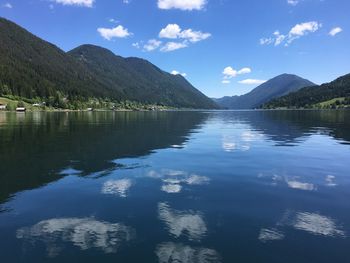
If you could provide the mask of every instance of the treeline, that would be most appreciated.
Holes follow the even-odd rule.
[[[29,110],[85,110],[89,108],[93,109],[110,110],[161,110],[172,109],[172,107],[160,104],[148,104],[135,101],[126,100],[122,101],[114,101],[107,98],[91,98],[83,99],[78,97],[72,98],[74,99],[63,96],[60,92],[57,92],[55,96],[52,96],[48,98],[41,98],[37,97],[32,99],[16,96],[10,95],[2,95],[2,97],[9,99],[11,103],[7,103],[6,109],[9,111],[14,111],[18,107],[25,107]],[[1,92],[0,95],[1,98]]]
[[[295,92],[271,101],[263,105],[262,104],[262,108],[268,109],[281,108],[315,108],[324,106],[325,107],[331,107],[335,108],[343,106],[345,107],[349,105],[350,91],[350,74],[344,76],[339,78],[332,82],[318,86],[307,87]],[[322,104],[322,102],[326,102],[338,98],[344,98],[333,102],[330,106],[327,104]]]

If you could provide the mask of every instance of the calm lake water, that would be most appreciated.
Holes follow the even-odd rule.
[[[197,263],[201,262],[294,263],[350,262],[350,111],[229,111],[225,112],[150,112],[20,113],[0,113],[0,261],[4,263],[23,262],[156,262]]]

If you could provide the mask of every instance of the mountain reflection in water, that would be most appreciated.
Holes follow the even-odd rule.
[[[0,113],[0,249],[2,262],[135,262],[188,263],[227,262],[306,263],[350,262],[349,252],[350,190],[349,164],[350,156],[350,111],[183,111],[179,112],[81,112],[59,113]]]

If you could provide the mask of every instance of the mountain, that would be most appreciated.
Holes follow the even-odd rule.
[[[291,108],[306,108],[319,107],[321,103],[334,100],[334,104],[340,103],[338,104],[350,105],[350,73],[329,83],[323,84],[319,86],[312,86],[301,89],[298,91],[276,99],[275,99],[263,105],[264,108],[278,108],[282,107]]]
[[[96,77],[100,81],[102,85],[110,87],[112,90],[117,91],[124,97],[134,101],[140,101],[150,103],[158,103],[166,105],[179,106],[184,106],[194,108],[211,108],[216,107],[214,103],[204,95],[193,87],[182,75],[173,75],[163,71],[154,65],[147,61],[142,59],[133,57],[129,58],[124,58],[116,55],[106,49],[97,46],[89,45],[83,45],[67,53],[86,66]]]
[[[83,45],[67,53],[56,46],[39,38],[12,22],[0,17],[0,95],[10,95],[30,99],[40,97],[50,102],[49,98],[58,97],[68,98],[68,101],[83,101],[92,98],[108,99],[115,101],[122,101],[129,100],[144,103],[151,103],[177,107],[200,108],[213,108],[217,107],[214,102],[192,86],[187,80],[180,75],[173,75],[163,71],[147,61],[139,58],[125,58],[117,56],[107,49],[90,45]]]
[[[80,63],[60,49],[53,45],[36,37],[17,25],[5,19],[0,18],[0,85],[3,93],[29,98],[38,97],[48,97],[55,94],[56,90],[69,94],[81,94],[81,96],[103,96],[105,91],[94,79],[93,74]]]
[[[250,92],[246,94],[241,96],[225,97],[218,99],[213,99],[219,106],[223,108],[234,109],[251,109],[256,108],[269,101],[272,99],[277,98],[298,90],[304,87],[309,86],[316,85],[308,80],[307,80],[295,75],[287,74],[282,74],[262,84],[254,89]]]

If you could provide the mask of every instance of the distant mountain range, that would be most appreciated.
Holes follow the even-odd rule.
[[[296,92],[291,93],[287,95],[273,100],[263,105],[263,107],[268,109],[271,108],[331,108],[346,107],[350,107],[350,73],[329,83],[323,84],[319,86],[312,86],[303,88]]]
[[[225,97],[213,100],[222,108],[231,109],[250,109],[259,108],[263,104],[268,102],[273,99],[281,97],[292,92],[298,91],[300,89],[309,86],[314,86],[315,84],[308,80],[302,78],[298,76],[290,74],[283,74],[273,78],[257,87],[250,92],[244,95],[239,96]]]
[[[173,75],[162,70],[145,60],[137,58],[124,58],[116,55],[107,49],[90,45],[83,45],[67,53],[52,44],[37,37],[14,23],[0,17],[0,95],[9,95],[26,98],[47,98],[61,96],[66,99],[79,101],[91,98],[98,98],[119,101],[129,100],[147,104],[156,104],[177,107],[212,109],[218,107],[215,103],[195,88],[181,75]]]

